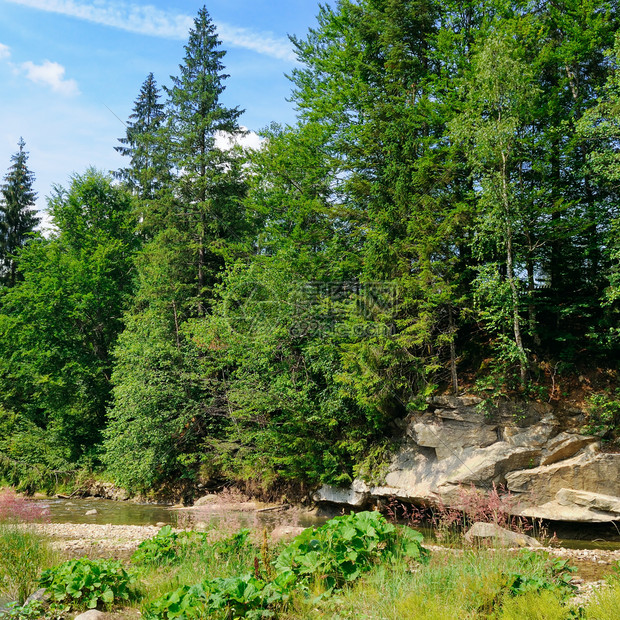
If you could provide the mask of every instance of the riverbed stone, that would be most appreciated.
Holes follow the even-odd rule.
[[[476,522],[472,526],[464,535],[465,540],[471,543],[477,543],[484,542],[505,547],[543,547],[535,538],[518,532],[514,532],[501,527],[494,523]]]
[[[295,526],[283,526],[276,526],[271,533],[271,537],[272,541],[277,542],[283,540],[289,540],[299,535],[304,532],[306,528]]]
[[[74,620],[103,620],[107,617],[105,613],[98,610],[89,610],[74,617]]]
[[[99,514],[97,513],[99,512],[95,509],[91,509],[85,512],[86,517],[87,516],[91,516]]]

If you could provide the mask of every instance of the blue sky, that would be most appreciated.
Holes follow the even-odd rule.
[[[37,178],[38,208],[42,208],[53,184],[66,185],[72,172],[83,172],[90,164],[107,171],[125,164],[113,148],[125,130],[120,121],[128,118],[140,87],[149,72],[153,72],[159,85],[170,85],[170,75],[176,75],[183,56],[188,31],[198,10],[205,4],[215,24],[227,54],[224,60],[229,78],[222,98],[223,104],[246,109],[240,123],[252,130],[258,130],[272,121],[291,123],[295,118],[292,105],[286,101],[292,87],[285,76],[295,65],[288,34],[303,36],[314,23],[318,7],[314,0],[213,0],[206,2],[179,1],[174,3],[158,1],[72,0],[0,0],[0,176],[4,176],[21,135],[31,156],[29,163]]]

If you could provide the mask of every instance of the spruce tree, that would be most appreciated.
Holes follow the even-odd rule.
[[[177,210],[182,219],[175,224],[189,232],[196,258],[197,307],[200,314],[203,308],[203,300],[224,264],[219,249],[225,240],[237,239],[242,225],[242,211],[240,201],[244,193],[244,185],[241,179],[241,164],[234,152],[222,150],[215,144],[218,136],[233,136],[242,133],[237,122],[243,110],[225,107],[219,100],[224,88],[224,82],[229,76],[224,73],[222,61],[226,51],[219,49],[221,44],[207,10],[203,6],[195,19],[185,50],[185,56],[178,77],[171,76],[172,88],[166,88],[169,98],[168,139],[170,143],[172,162],[178,173],[174,194],[181,208]]]
[[[17,266],[15,258],[16,251],[23,247],[40,220],[36,215],[33,209],[37,195],[33,189],[35,176],[27,167],[28,153],[24,150],[25,142],[21,137],[18,143],[19,150],[11,158],[12,163],[4,179],[4,183],[0,188],[0,256],[1,266],[0,279],[5,285],[13,286],[18,278]]]
[[[120,154],[130,158],[129,166],[114,173],[115,177],[125,182],[130,190],[143,200],[153,199],[169,180],[169,167],[165,141],[161,139],[160,132],[165,120],[165,106],[160,101],[160,91],[154,78],[153,73],[149,73],[140,90],[127,124],[126,136],[118,139],[122,146],[113,147]]]

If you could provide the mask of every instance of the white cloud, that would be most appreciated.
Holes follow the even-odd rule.
[[[236,146],[240,146],[244,148],[255,149],[253,150],[259,149],[263,140],[261,138],[258,134],[252,131],[248,131],[246,127],[241,127],[241,130],[246,133],[235,134],[219,131],[215,133],[215,146],[220,149],[224,150],[228,150]]]
[[[54,91],[64,95],[74,95],[79,93],[76,81],[72,79],[64,79],[65,68],[58,63],[45,60],[42,64],[38,65],[30,61],[22,63],[21,67],[26,73],[26,77],[33,82],[49,86]]]
[[[7,45],[0,43],[0,60],[8,59],[9,58],[11,54],[10,49]]]
[[[105,0],[95,0],[92,4],[81,0],[6,0],[9,2],[49,12],[57,13],[81,19],[102,25],[109,26],[136,33],[159,37],[186,40],[189,30],[193,25],[193,17],[161,10],[151,5],[141,5]],[[295,58],[288,40],[274,37],[271,33],[254,32],[248,29],[220,23],[216,24],[218,33],[222,41],[226,44],[251,50],[261,54],[284,60],[291,61]]]

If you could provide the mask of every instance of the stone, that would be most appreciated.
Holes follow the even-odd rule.
[[[478,405],[482,402],[481,398],[474,396],[459,396],[442,395],[433,397],[430,400],[430,404],[455,409],[463,407],[470,407]]]
[[[561,505],[566,506],[581,506],[593,510],[615,514],[620,520],[620,497],[580,490],[562,488],[556,494],[555,500]]]
[[[438,459],[444,459],[459,453],[466,447],[485,447],[497,441],[497,426],[483,423],[480,414],[475,414],[470,421],[461,416],[453,417],[449,415],[442,415],[443,409],[441,413],[426,414],[410,424],[408,433],[419,446],[434,448]]]
[[[369,496],[369,490],[366,484],[361,479],[356,479],[350,488],[343,488],[330,485],[324,485],[318,489],[313,496],[314,501],[319,502],[324,502],[347,505],[358,508],[362,507],[368,502]]]
[[[118,501],[126,501],[131,497],[128,491],[109,482],[92,482],[88,489],[88,492],[91,496]]]
[[[303,532],[307,528],[292,526],[277,526],[271,533],[271,537],[274,542],[282,540],[286,540],[294,538]]]
[[[24,606],[32,602],[44,602],[50,597],[46,595],[46,588],[40,588],[33,593],[29,596],[28,596],[24,602]]]
[[[194,503],[194,507],[198,507],[208,505],[219,501],[219,497],[215,494],[208,494],[197,499]]]
[[[506,475],[507,486],[510,491],[516,493],[529,494],[531,502],[541,504],[554,499],[557,492],[564,488],[589,491],[609,495],[620,496],[620,454],[606,454],[598,453],[596,444],[589,444],[584,451],[572,458],[526,470],[512,472]]]
[[[106,614],[100,611],[92,609],[78,615],[74,617],[74,620],[103,620],[106,618]]]
[[[549,465],[572,457],[589,445],[598,444],[596,437],[580,435],[572,433],[562,432],[546,444],[541,460],[541,465]]]
[[[90,516],[98,514],[98,511],[95,509],[91,509],[87,511],[86,511],[85,515],[88,516]]]
[[[525,428],[514,425],[508,425],[503,428],[503,439],[509,444],[520,447],[533,447],[542,449],[553,435],[557,434],[557,424],[554,419],[548,417],[536,424]]]
[[[463,537],[470,543],[483,542],[492,542],[493,544],[505,547],[539,547],[543,546],[535,539],[522,533],[515,532],[505,529],[494,523],[475,522]]]
[[[393,498],[414,504],[459,506],[463,498],[463,487],[473,486],[483,491],[505,486],[512,496],[508,504],[513,514],[549,519],[591,522],[617,520],[620,497],[620,454],[600,453],[600,440],[579,434],[574,416],[566,416],[566,403],[553,407],[548,403],[501,400],[488,415],[478,410],[480,398],[443,395],[428,399],[429,406],[426,412],[409,416],[400,427],[404,432],[400,448],[392,458],[381,479],[372,486],[356,479],[350,488],[323,486],[314,495],[315,502],[361,508],[373,500],[378,503]]]

